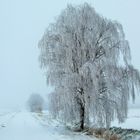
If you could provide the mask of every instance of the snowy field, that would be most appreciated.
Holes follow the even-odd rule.
[[[70,131],[65,129],[63,125],[58,125],[58,123],[57,121],[53,121],[50,117],[46,115],[44,118],[43,116],[33,113],[35,114],[25,111],[17,111],[19,112],[15,112],[9,113],[11,112],[5,113],[6,112],[2,113],[1,111],[0,120],[0,140],[96,140],[96,138],[91,137],[80,134],[70,132]]]
[[[112,123],[112,126],[115,126],[124,128],[135,129],[140,130],[140,108],[131,108],[128,113],[128,117],[126,121],[124,123],[120,124],[119,124],[117,120]]]
[[[59,122],[54,120],[46,113],[42,115],[42,114],[31,113],[26,111],[19,111],[13,112],[1,110],[0,113],[0,140],[97,140],[96,138],[87,136],[83,134],[71,132],[64,127],[63,124],[57,123]],[[112,124],[112,126],[118,126],[124,128],[131,128],[140,130],[140,109],[130,109],[129,113],[128,118],[125,123],[121,124],[118,124],[115,120]]]

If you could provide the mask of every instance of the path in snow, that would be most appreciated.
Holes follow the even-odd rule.
[[[34,118],[32,114],[29,112],[19,112],[15,113],[9,114],[9,120],[6,124],[5,122],[5,127],[0,127],[0,140],[67,140],[95,140],[95,138],[91,138],[91,137],[79,134],[72,134],[72,132],[66,133],[62,133],[56,130],[60,128],[54,128],[55,126],[51,125],[53,126],[41,125],[41,124],[38,120]]]

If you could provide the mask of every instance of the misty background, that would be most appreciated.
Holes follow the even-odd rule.
[[[38,59],[40,52],[38,48],[38,42],[41,38],[43,34],[49,23],[53,22],[60,13],[66,7],[68,3],[75,4],[81,4],[87,2],[93,6],[97,12],[106,17],[110,19],[119,21],[123,26],[126,37],[129,42],[131,50],[132,58],[132,62],[136,68],[140,70],[140,40],[139,42],[140,28],[139,29],[140,21],[139,17],[140,9],[140,0],[127,1],[129,0],[105,0],[60,0],[29,0],[0,0],[0,108],[12,108],[16,109],[23,108],[31,93],[35,92],[40,93],[47,101],[47,94],[51,91],[51,87],[46,86],[46,80],[42,70],[40,69]],[[140,94],[134,106],[140,106]]]

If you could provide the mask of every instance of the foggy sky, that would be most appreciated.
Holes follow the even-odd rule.
[[[85,2],[89,2],[93,6],[97,12],[106,17],[110,19],[119,21],[123,25],[127,40],[129,40],[132,56],[132,62],[136,68],[140,69],[140,54],[139,56],[140,48],[140,43],[139,39],[140,31],[139,24],[140,26],[140,17],[139,19],[140,7],[139,9],[140,1],[138,0],[129,1],[127,0],[80,0],[20,0],[0,0],[0,108],[19,108],[24,106],[27,99],[32,92],[37,92],[46,97],[46,94],[50,92],[50,88],[46,86],[45,75],[44,77],[43,72],[39,67],[38,57],[39,55],[38,42],[41,38],[43,34],[49,23],[50,23],[60,14],[61,10],[65,8],[68,3],[77,4],[81,4]]]

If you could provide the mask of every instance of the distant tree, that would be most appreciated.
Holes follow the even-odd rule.
[[[61,114],[61,119],[68,123],[79,122],[79,127],[83,130],[85,125],[87,125],[90,120],[89,117],[93,118],[94,123],[99,127],[109,127],[112,120],[116,118],[122,123],[127,116],[128,104],[128,100],[131,95],[134,100],[135,98],[135,92],[140,89],[140,77],[139,73],[131,64],[131,59],[130,50],[128,42],[125,38],[122,26],[118,22],[109,20],[101,16],[95,12],[94,8],[85,3],[84,5],[76,6],[68,5],[66,9],[62,11],[62,12],[55,22],[48,27],[40,42],[39,43],[39,47],[41,51],[40,60],[42,67],[47,70],[46,74],[48,83],[55,86],[55,90],[51,97],[51,107],[53,115],[57,117]]]
[[[31,112],[41,112],[43,109],[44,100],[39,94],[35,93],[31,94],[27,103],[29,108]]]

